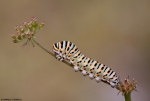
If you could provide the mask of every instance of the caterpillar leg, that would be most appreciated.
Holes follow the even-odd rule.
[[[93,74],[89,74],[89,78],[92,79],[94,79],[94,75]]]
[[[56,59],[60,61],[63,61],[64,59],[64,58],[57,54],[56,55]]]
[[[65,58],[60,58],[60,61],[63,61],[64,59]]]
[[[58,55],[56,55],[56,59],[60,60],[58,59],[62,58]]]
[[[67,57],[65,53],[66,52],[63,52],[59,53],[59,56],[64,59],[67,59]]]
[[[95,79],[98,84],[101,80],[100,77],[96,77]]]
[[[75,73],[76,72],[80,71],[79,70],[79,67],[78,66],[74,66]]]
[[[110,84],[112,88],[116,87],[115,83],[111,82],[110,83]]]
[[[117,79],[113,81],[110,81],[110,84],[112,88],[114,88],[120,85],[118,79]]]
[[[88,73],[84,70],[82,70],[83,77],[84,75],[85,77]]]

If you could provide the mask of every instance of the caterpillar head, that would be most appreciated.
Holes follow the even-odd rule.
[[[59,54],[59,50],[57,46],[57,43],[53,44],[53,49],[54,53]]]

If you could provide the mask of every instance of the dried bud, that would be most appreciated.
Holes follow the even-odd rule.
[[[44,23],[41,23],[39,27],[39,29],[42,29],[44,27]]]
[[[22,39],[21,34],[18,35],[18,36],[19,41],[20,40]]]
[[[10,35],[13,39],[17,39],[16,38],[15,34],[10,34]]]
[[[121,81],[120,84],[117,88],[119,91],[118,95],[121,91],[123,95],[126,94],[130,93],[134,90],[137,91],[136,88],[137,84],[137,80],[136,82],[133,78],[130,83],[129,79],[129,75],[128,78],[125,79],[123,84]]]
[[[19,30],[19,26],[15,26],[16,31],[18,31]]]
[[[30,29],[32,27],[31,22],[28,22],[27,24]]]
[[[33,16],[31,19],[32,21],[36,21],[36,20]]]
[[[18,43],[18,41],[17,40],[13,40],[14,43]]]

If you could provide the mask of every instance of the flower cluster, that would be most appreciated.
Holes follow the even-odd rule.
[[[138,91],[136,89],[138,81],[135,81],[133,78],[130,82],[129,79],[129,75],[124,81],[124,83],[120,82],[120,86],[117,87],[117,88],[119,91],[118,95],[121,91],[123,95],[125,95],[132,92],[133,90],[136,91]]]
[[[27,41],[24,45],[28,44],[31,40],[32,43],[32,39],[35,39],[36,38],[35,35],[38,31],[44,27],[44,23],[38,24],[37,20],[33,17],[32,17],[30,22],[24,22],[23,25],[16,26],[15,29],[17,33],[16,35],[14,34],[10,34],[13,39],[14,44],[15,43],[18,43],[23,40],[26,39],[27,39]]]

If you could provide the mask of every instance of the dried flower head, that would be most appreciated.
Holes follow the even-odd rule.
[[[136,91],[138,91],[136,89],[138,81],[135,81],[133,78],[130,82],[129,79],[129,75],[126,79],[125,77],[124,83],[120,82],[120,84],[117,88],[119,91],[118,95],[121,91],[123,95],[125,95],[132,92],[133,90]]]
[[[16,43],[18,43],[23,40],[26,39],[27,39],[27,42],[23,44],[23,46],[28,44],[30,42],[34,45],[32,41],[32,39],[35,39],[36,38],[35,35],[38,31],[44,27],[44,23],[38,24],[37,20],[33,17],[32,17],[30,22],[26,23],[28,22],[24,22],[23,25],[15,26],[15,29],[17,33],[15,36],[15,34],[11,34],[9,35],[13,38],[13,42]]]

